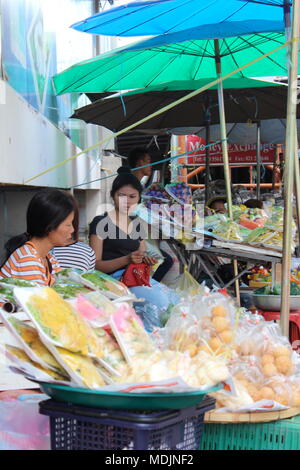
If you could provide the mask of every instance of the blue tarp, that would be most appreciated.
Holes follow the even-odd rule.
[[[88,33],[119,36],[134,36],[157,35],[165,33],[172,33],[180,31],[197,29],[197,39],[201,39],[216,37],[224,37],[249,34],[254,32],[283,31],[284,25],[282,4],[285,0],[182,0],[158,0],[154,1],[134,2],[105,11],[72,25],[74,29]],[[192,39],[191,36],[185,39]]]

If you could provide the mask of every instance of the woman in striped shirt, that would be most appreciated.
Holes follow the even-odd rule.
[[[27,232],[12,238],[5,245],[6,253],[5,260],[0,269],[0,279],[10,277],[34,281],[40,284],[49,286],[54,283],[54,279],[53,275],[61,270],[60,266],[54,257],[50,254],[50,250],[55,246],[63,246],[68,243],[74,231],[73,225],[74,213],[74,201],[68,194],[56,189],[40,190],[32,199],[29,204],[27,211]]]
[[[96,269],[95,268],[96,259],[94,250],[88,245],[78,240],[79,234],[79,212],[78,205],[74,199],[74,216],[73,223],[74,231],[71,238],[66,246],[57,246],[51,251],[62,269],[70,268],[75,269],[80,269],[84,271],[92,270]]]

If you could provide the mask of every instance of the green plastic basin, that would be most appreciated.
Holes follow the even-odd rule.
[[[126,393],[103,391],[97,391],[80,388],[74,388],[62,385],[54,384],[43,382],[38,382],[43,392],[55,400],[86,406],[112,409],[143,410],[152,410],[181,409],[191,407],[200,404],[207,394],[220,390],[221,386],[217,386],[203,391],[198,391],[186,393]]]

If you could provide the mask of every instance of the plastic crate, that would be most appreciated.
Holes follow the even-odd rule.
[[[200,450],[300,450],[300,414],[298,416],[288,419],[265,423],[225,424],[206,423],[204,429],[203,435],[200,444]]]
[[[207,397],[198,406],[177,410],[150,411],[141,412],[99,409],[86,407],[49,400],[40,403],[40,413],[50,417],[51,444],[51,450],[192,450],[198,450],[204,423],[204,414],[215,407],[215,400]]]

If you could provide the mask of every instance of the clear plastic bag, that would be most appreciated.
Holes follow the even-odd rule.
[[[188,267],[186,266],[185,265],[183,274],[179,276],[175,282],[173,283],[171,287],[181,295],[181,296],[186,297],[188,296],[193,297],[199,294],[204,291],[204,289],[194,278],[188,271]]]
[[[22,401],[18,399],[10,402],[0,400],[0,450],[50,450],[50,440],[49,417],[39,414],[39,405],[37,401],[28,399]],[[40,395],[40,400],[47,398],[45,395]]]

